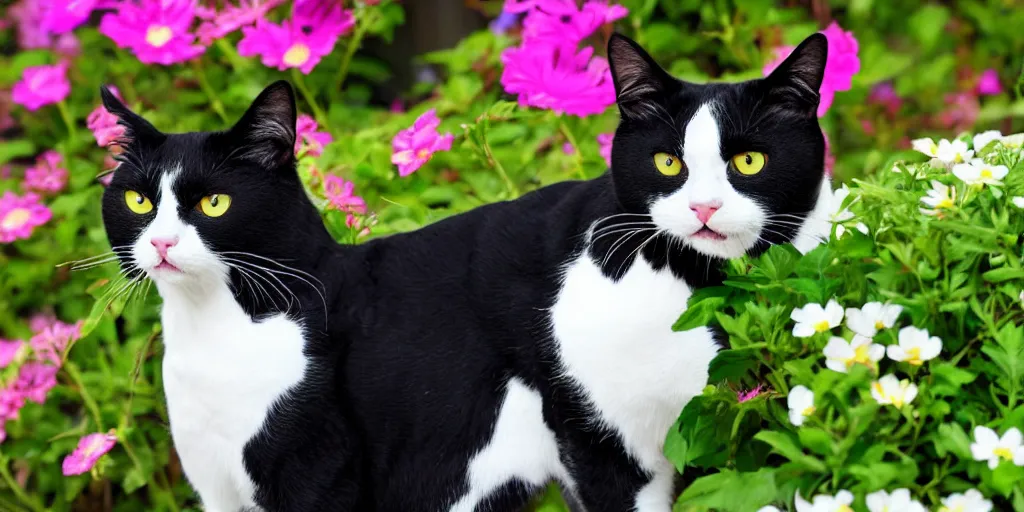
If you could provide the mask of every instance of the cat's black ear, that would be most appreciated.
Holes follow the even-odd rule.
[[[160,142],[166,137],[149,122],[131,110],[106,86],[100,86],[100,93],[103,106],[108,112],[118,118],[118,123],[125,127],[125,134],[116,142],[122,145],[137,144],[155,144]]]
[[[659,66],[639,44],[620,34],[614,33],[608,43],[608,58],[615,88],[617,101],[621,114],[626,117],[642,117],[652,111],[652,105],[661,101],[669,91],[678,86],[678,82]]]
[[[804,40],[791,53],[765,80],[768,87],[768,95],[776,101],[811,115],[815,115],[820,99],[819,90],[823,80],[828,51],[827,39],[822,33],[815,33]]]
[[[294,91],[287,81],[281,80],[272,84],[262,91],[242,117],[229,132],[237,145],[243,148],[237,157],[248,159],[265,166],[278,166],[286,163],[294,158],[294,147],[296,139],[296,122],[297,118]]]

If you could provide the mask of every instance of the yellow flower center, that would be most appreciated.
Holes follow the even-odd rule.
[[[283,62],[287,65],[293,67],[298,67],[306,63],[311,56],[309,47],[302,43],[295,43],[287,50],[283,57]]]
[[[916,365],[920,365],[924,363],[920,356],[921,349],[917,346],[906,351],[907,356],[906,360],[909,364]]]
[[[854,512],[852,508],[847,505],[841,505],[837,510],[836,508],[836,512]]]
[[[932,142],[929,149],[930,149],[930,156],[932,156],[936,155],[938,151],[938,147],[936,143]]]
[[[1005,460],[1013,460],[1013,453],[1009,448],[1001,447],[993,450],[993,454]]]
[[[161,25],[151,25],[147,30],[145,38],[146,42],[152,46],[159,48],[165,45],[173,37],[173,33],[169,27]]]
[[[815,412],[816,408],[812,405],[807,407],[801,411],[801,414],[806,417],[811,415]]]
[[[958,153],[955,155],[954,162],[957,163],[962,163],[965,161],[962,154]]]
[[[849,368],[858,363],[871,367],[872,363],[869,353],[869,345],[860,345],[854,351],[854,356],[843,361],[848,369]]]
[[[830,323],[826,320],[822,320],[822,321],[815,323],[814,326],[815,331],[820,333],[830,330]]]
[[[425,160],[429,158],[431,154],[430,150],[425,148],[424,149],[420,149],[416,154],[418,159]]]
[[[19,228],[27,222],[31,216],[30,210],[23,208],[15,208],[6,215],[0,223],[0,227],[6,230],[11,230]]]
[[[990,169],[986,168],[981,170],[980,175],[983,178],[989,179],[994,177]]]
[[[950,198],[945,198],[936,203],[936,208],[947,209],[952,209],[954,206],[954,201]]]
[[[875,324],[874,325],[876,329],[877,330],[881,330],[885,328],[885,327],[884,323],[880,320],[876,320]]]

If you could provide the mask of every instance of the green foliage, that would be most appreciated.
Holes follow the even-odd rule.
[[[1024,100],[1010,93],[967,102],[980,110],[967,121],[949,121],[943,116],[972,109],[948,101],[947,94],[972,90],[981,69],[996,68],[1006,86],[1020,74],[1024,12],[1005,0],[963,0],[942,4],[872,0],[826,2],[622,0],[632,14],[618,24],[675,74],[692,81],[755,79],[776,46],[795,43],[835,18],[860,41],[861,70],[822,121],[838,157],[835,175],[845,181],[857,178],[855,212],[871,229],[869,237],[856,232],[804,256],[789,247],[776,247],[757,260],[731,263],[724,287],[697,291],[677,330],[715,322],[727,330],[732,346],[711,365],[711,387],[687,406],[665,444],[666,454],[681,471],[705,471],[681,496],[676,510],[751,510],[764,503],[789,503],[798,488],[805,496],[849,487],[859,497],[878,488],[908,487],[932,505],[944,494],[975,486],[998,501],[997,509],[1024,508],[1020,469],[1004,463],[994,471],[969,457],[972,427],[1024,427],[1021,290],[1021,211],[1008,206],[1009,196],[1024,195],[1024,171],[1015,163],[1001,197],[992,189],[972,191],[959,212],[941,220],[918,213],[925,182],[888,171],[895,161],[908,158],[907,139],[930,131],[951,136],[966,128],[1022,131]],[[199,510],[170,443],[161,385],[158,297],[145,287],[126,288],[111,264],[73,273],[63,264],[109,251],[100,216],[101,186],[94,177],[110,168],[84,123],[98,103],[101,83],[117,85],[127,103],[164,131],[217,130],[236,119],[265,84],[289,77],[300,89],[300,110],[313,115],[334,138],[319,158],[303,157],[299,171],[323,210],[325,223],[340,242],[364,241],[342,213],[327,207],[321,180],[326,173],[345,177],[370,206],[371,237],[411,230],[483,204],[510,199],[555,181],[596,177],[606,170],[595,136],[615,129],[616,109],[584,119],[520,107],[500,90],[500,51],[516,43],[514,37],[481,31],[418,60],[440,70],[438,82],[419,82],[401,96],[410,111],[397,113],[370,102],[374,89],[390,79],[392,69],[359,49],[367,38],[389,42],[405,20],[401,4],[386,0],[375,6],[355,2],[357,26],[309,76],[275,71],[236,53],[237,33],[214,43],[199,60],[171,67],[146,66],[88,25],[75,30],[84,52],[70,62],[71,95],[64,103],[32,112],[13,106],[16,125],[0,143],[1,191],[21,191],[22,170],[44,149],[60,151],[71,179],[65,191],[45,201],[54,217],[27,239],[0,245],[0,337],[29,339],[28,317],[44,311],[69,322],[83,320],[85,335],[64,353],[67,361],[44,404],[29,403],[6,427],[7,438],[0,446],[0,510],[106,510],[109,499],[115,510]],[[921,394],[903,411],[875,404],[867,387],[876,376],[860,366],[846,376],[822,368],[823,337],[800,341],[791,336],[791,308],[834,297],[848,307],[879,299],[905,306],[901,324],[923,327],[944,340],[943,355],[919,368],[884,364],[918,383]],[[390,161],[392,137],[430,107],[442,118],[441,131],[455,133],[455,145],[411,176],[401,178]],[[65,478],[59,465],[83,434],[115,430],[119,444],[88,474]],[[14,51],[14,31],[0,28],[0,89],[9,90],[26,67],[59,62],[52,50]],[[819,411],[800,428],[789,425],[784,396],[797,383],[816,392]],[[867,98],[873,85],[890,79],[905,103],[897,116]],[[734,391],[763,382],[771,391],[739,404]],[[539,511],[565,509],[554,490],[536,504]],[[930,175],[952,185],[957,180],[934,169]],[[0,372],[4,384],[13,379],[13,365]],[[593,41],[600,53],[607,31]]]

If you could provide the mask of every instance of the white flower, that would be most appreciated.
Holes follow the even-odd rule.
[[[1015,427],[1006,430],[1002,437],[998,437],[995,431],[990,428],[982,426],[976,426],[974,430],[974,442],[970,446],[974,460],[988,462],[988,467],[993,470],[1000,464],[1001,460],[1011,461],[1018,466],[1024,466],[1024,446],[1022,446],[1022,433]]]
[[[959,140],[950,141],[943,139],[938,143],[935,157],[947,167],[947,168],[954,164],[969,162],[975,152],[968,149],[967,143]]]
[[[987,163],[980,159],[975,159],[968,163],[956,164],[953,168],[953,174],[962,180],[968,185],[978,185],[1003,186],[1002,180],[1008,173],[1008,168],[1004,165],[992,165]]]
[[[916,139],[912,141],[912,148],[930,157],[934,158],[938,158],[938,145],[930,138],[922,138],[920,139]]]
[[[1016,196],[1011,199],[1011,200],[1014,205],[1019,208],[1024,209],[1024,196]]]
[[[970,489],[963,494],[955,493],[941,499],[942,507],[940,507],[939,512],[990,512],[993,507],[992,502],[984,498],[982,494],[975,489]]]
[[[814,401],[814,393],[806,387],[802,385],[798,385],[792,388],[787,398],[787,404],[789,411],[789,418],[792,424],[796,426],[801,426],[806,418],[815,412]]]
[[[809,337],[815,334],[828,331],[840,325],[842,321],[844,312],[842,306],[833,299],[828,302],[824,308],[819,304],[808,304],[801,308],[794,309],[791,314],[791,319],[797,322],[792,331],[795,337]]]
[[[955,208],[956,195],[956,191],[955,187],[946,185],[933,179],[931,182],[932,189],[928,191],[926,196],[921,198],[921,202],[930,207],[932,209],[920,208],[921,212],[928,215],[939,215],[941,210],[951,210]]]
[[[835,496],[825,495],[817,495],[813,497],[812,502],[808,502],[801,497],[798,490],[794,501],[797,512],[853,512],[851,505],[854,499],[853,494],[849,491],[844,489],[839,491]]]
[[[843,184],[841,187],[833,191],[831,199],[829,203],[830,207],[829,219],[831,223],[836,225],[836,238],[841,238],[847,231],[843,223],[853,219],[856,215],[848,208],[860,198],[855,198],[849,205],[843,207],[844,202],[851,192],[847,185]],[[855,225],[856,229],[864,234],[868,234],[870,229],[864,224],[859,222]]]
[[[759,511],[756,512],[780,512],[782,511],[778,508],[774,506],[769,505],[763,507],[757,510]]]
[[[885,347],[872,343],[872,338],[854,334],[853,340],[849,342],[839,337],[832,337],[823,350],[828,368],[841,373],[846,373],[855,364],[862,364],[871,368],[875,368],[876,364],[885,354]]]
[[[978,134],[973,137],[973,147],[975,151],[979,151],[985,147],[991,142],[1002,138],[1002,134],[997,130],[990,130]]]
[[[913,401],[917,394],[918,390],[917,386],[911,383],[907,380],[898,380],[894,375],[889,374],[874,382],[871,387],[871,393],[878,403],[884,405],[893,405],[898,409]]]
[[[902,306],[896,305],[884,304],[880,302],[868,302],[861,308],[846,308],[846,324],[852,331],[863,336],[874,337],[880,329],[893,327],[902,310]]]
[[[1018,134],[1009,135],[1001,138],[1000,141],[1003,145],[1009,148],[1018,149],[1024,147],[1024,133],[1016,133]]]
[[[930,336],[927,330],[909,326],[901,329],[898,336],[898,345],[891,345],[887,347],[887,353],[890,359],[897,361],[906,362],[912,365],[921,365],[925,361],[935,358],[941,352],[942,342],[938,336]]]
[[[922,504],[916,500],[912,499],[909,490],[905,488],[900,488],[888,493],[882,490],[866,495],[866,504],[870,512],[927,512]]]

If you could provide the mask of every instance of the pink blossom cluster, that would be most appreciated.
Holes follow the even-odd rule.
[[[825,30],[821,31],[828,41],[828,53],[823,80],[819,90],[820,100],[817,112],[818,117],[823,117],[832,104],[836,92],[849,90],[852,85],[852,77],[860,71],[859,47],[858,42],[852,32],[844,31],[834,20]],[[786,59],[795,47],[779,47],[774,50],[774,58],[763,67],[763,74],[767,76]]]
[[[56,375],[62,363],[62,353],[69,343],[80,337],[81,323],[65,324],[51,317],[40,315],[29,321],[34,334],[29,342],[0,340],[0,369],[22,360],[15,379],[0,389],[0,443],[6,438],[5,424],[8,420],[15,419],[22,408],[30,401],[40,404],[44,403],[48,392],[57,384]]]
[[[292,18],[277,24],[260,17],[255,21],[255,25],[242,28],[243,37],[238,46],[239,54],[243,56],[260,56],[264,65],[281,70],[297,68],[304,74],[309,74],[322,58],[331,52],[340,37],[348,32],[356,23],[351,11],[343,9],[340,2],[336,0],[298,0],[295,5]]]
[[[47,150],[38,157],[35,165],[26,169],[24,180],[22,184],[25,189],[42,194],[55,194],[64,189],[68,179],[68,171],[60,166],[63,158],[57,151]]]
[[[322,155],[324,147],[333,141],[333,137],[327,132],[318,131],[318,124],[314,118],[306,114],[300,114],[297,119],[295,153],[298,156],[307,155],[316,157]]]
[[[81,46],[71,31],[86,20],[94,9],[108,6],[106,2],[94,0],[21,0],[10,7],[8,14],[10,18],[16,24],[18,45],[24,49],[52,49],[62,56],[68,57],[78,55]]]
[[[37,194],[29,192],[19,196],[7,190],[0,198],[0,243],[10,243],[16,240],[29,238],[35,228],[49,221],[52,216],[50,209],[40,202],[40,198]]]
[[[86,122],[88,129],[92,131],[98,146],[105,147],[111,144],[120,138],[125,133],[125,127],[119,124],[116,116],[107,111],[101,103],[88,116]],[[116,87],[110,87],[109,89],[117,98],[121,99],[120,94]]]
[[[615,92],[607,60],[594,54],[593,47],[578,48],[580,44],[602,26],[628,15],[628,9],[618,5],[610,5],[604,0],[589,0],[579,7],[574,0],[548,0],[542,1],[506,0],[504,11],[512,13],[524,13],[522,42],[519,46],[506,50],[501,57],[504,67],[501,82],[506,92],[517,95],[520,104],[542,108],[583,117],[602,112],[615,101]]]
[[[115,42],[119,47],[131,50],[142,63],[168,65],[191,60],[205,51],[205,47],[195,43],[196,36],[190,32],[196,16],[196,0],[146,0],[141,2],[122,1],[117,4],[116,11],[105,15],[100,22],[99,31]]]
[[[85,473],[91,470],[101,457],[110,451],[116,444],[117,440],[116,431],[112,429],[106,433],[94,433],[82,437],[74,451],[62,460],[62,475],[71,476]]]
[[[43,106],[63,101],[70,94],[71,85],[67,77],[68,64],[64,61],[56,65],[45,65],[28,67],[24,69],[21,80],[15,83],[12,92],[12,98],[13,102],[21,105],[30,111],[34,111]]]
[[[447,151],[451,149],[454,136],[450,133],[440,134],[437,129],[441,120],[437,117],[435,109],[430,109],[416,119],[412,127],[398,132],[392,140],[392,147],[393,151],[391,159],[392,163],[398,166],[399,175],[403,177],[413,173],[429,161],[434,153],[438,151]]]

